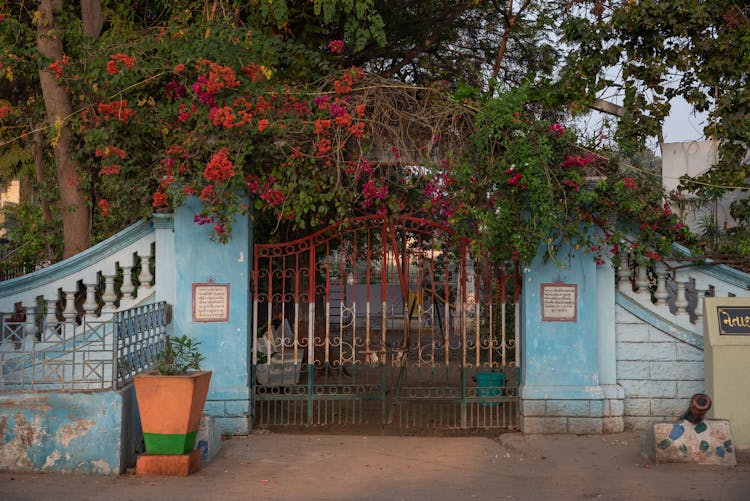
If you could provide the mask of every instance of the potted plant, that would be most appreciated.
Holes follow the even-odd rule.
[[[157,369],[139,375],[134,378],[136,394],[147,453],[157,455],[178,455],[187,454],[193,451],[196,437],[208,391],[212,371],[200,371],[200,363],[204,358],[198,350],[199,343],[188,337],[184,336],[167,338],[166,344],[156,357]]]

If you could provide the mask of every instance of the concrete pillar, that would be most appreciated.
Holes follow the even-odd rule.
[[[194,222],[194,215],[200,213],[202,205],[197,198],[189,198],[185,205],[177,209],[174,218],[174,259],[175,267],[174,332],[177,336],[185,334],[200,342],[200,349],[205,358],[201,368],[214,371],[204,412],[212,417],[222,433],[235,434],[247,433],[249,429],[248,417],[250,408],[250,360],[249,356],[250,306],[250,288],[252,228],[250,219],[246,216],[238,216],[232,221],[232,239],[226,244],[210,240],[212,224],[200,225]],[[227,288],[228,304],[226,319],[205,321],[209,316],[194,317],[194,287],[209,284]]]
[[[541,251],[530,267],[523,269],[523,286],[521,298],[522,382],[520,390],[521,402],[521,430],[525,433],[601,433],[605,431],[605,392],[600,384],[599,309],[599,293],[610,294],[615,289],[599,291],[600,280],[593,255],[581,252],[571,252],[566,248],[561,248],[556,259],[544,261]],[[610,358],[612,341],[606,339],[601,350],[604,357]],[[614,311],[614,300],[603,300]],[[602,276],[602,282],[609,282],[608,277]]]

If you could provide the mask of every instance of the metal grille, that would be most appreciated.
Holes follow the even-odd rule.
[[[121,387],[129,383],[135,375],[155,368],[157,353],[163,349],[167,341],[167,327],[171,322],[171,307],[165,301],[138,307],[116,313],[114,317],[115,331],[117,342],[117,364],[116,387]]]
[[[108,320],[101,317],[89,319],[83,315],[79,323],[74,320],[53,322],[31,318],[20,321],[3,321],[1,325],[2,337],[0,341],[0,390],[10,391],[93,390],[118,388],[130,382],[135,374],[153,367],[154,354],[164,345],[169,317],[167,304],[163,302],[138,307],[110,315]]]
[[[394,424],[402,427],[467,428],[515,428],[517,406],[515,362],[518,358],[515,337],[519,286],[517,264],[509,263],[499,267],[471,256],[468,241],[455,235],[449,228],[414,217],[390,218],[373,216],[350,219],[300,240],[279,244],[255,245],[253,280],[253,366],[256,425]],[[487,373],[503,374],[487,383],[476,376]]]

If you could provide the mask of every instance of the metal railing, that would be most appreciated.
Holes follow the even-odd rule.
[[[112,314],[91,319],[84,315],[80,320],[51,321],[46,317],[39,319],[30,316],[14,322],[11,315],[0,320],[0,391],[27,391],[94,390],[117,389],[131,382],[134,375],[154,367],[156,353],[164,346],[171,317],[169,304],[163,302],[140,306]]]
[[[167,341],[167,327],[171,322],[171,306],[164,302],[160,302],[118,312],[114,314],[115,337],[117,341],[117,370],[115,383],[118,388],[130,383],[135,375],[155,368],[157,355],[164,347]]]

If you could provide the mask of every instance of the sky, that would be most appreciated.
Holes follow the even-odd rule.
[[[681,98],[675,98],[672,102],[672,111],[663,124],[663,135],[665,143],[692,141],[705,139],[703,129],[705,125],[706,113],[696,115],[690,110],[690,106]]]

